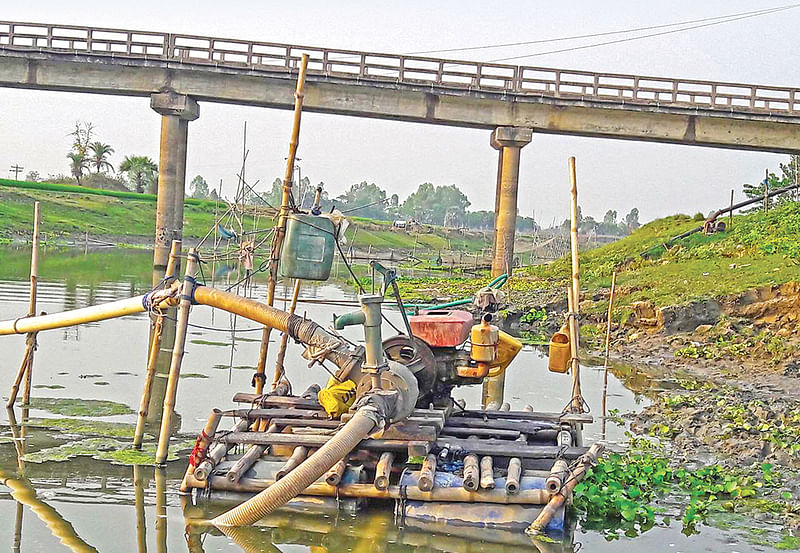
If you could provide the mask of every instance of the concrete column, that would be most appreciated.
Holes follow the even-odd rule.
[[[513,255],[516,221],[520,149],[532,141],[532,129],[519,127],[497,127],[492,134],[490,143],[499,153],[498,179],[496,193],[495,226],[494,246],[492,268],[492,277],[505,273],[511,274],[513,265]]]
[[[188,127],[188,122],[196,119],[199,115],[199,107],[196,101],[185,95],[180,95],[173,92],[165,92],[151,95],[151,108],[162,116],[161,130],[154,255],[154,269],[153,280],[155,285],[163,278],[169,256],[171,241],[175,239],[181,240],[182,236]]]

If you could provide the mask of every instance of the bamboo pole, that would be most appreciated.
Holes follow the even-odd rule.
[[[181,289],[181,296],[176,325],[175,343],[173,349],[168,381],[164,399],[161,426],[158,445],[155,460],[157,464],[162,464],[167,460],[172,421],[177,393],[177,389],[186,340],[188,319],[191,306],[193,293],[195,286],[194,277],[199,265],[199,260],[196,250],[193,248],[188,251],[185,277]]]
[[[571,477],[550,500],[540,513],[534,522],[526,529],[526,533],[531,534],[537,534],[545,529],[556,512],[566,501],[575,487],[582,479],[589,468],[596,463],[598,458],[604,447],[602,443],[599,442],[592,445],[586,453],[581,458]]]
[[[29,333],[26,339],[26,347],[21,364],[11,388],[6,406],[8,408],[13,408],[14,404],[16,400],[21,382],[27,371],[29,360],[33,353],[34,342],[36,333]]]
[[[277,471],[275,479],[279,480],[287,475],[305,461],[308,456],[309,449],[304,446],[296,446],[293,452],[282,468]]]
[[[229,470],[226,476],[232,483],[238,482],[241,478],[261,457],[267,450],[270,446],[256,445],[252,445],[245,453]],[[266,430],[267,433],[275,433],[279,431],[279,427],[275,424],[271,424]]]
[[[734,195],[734,189],[732,189],[731,192],[730,200],[729,225],[729,230],[732,229],[733,223],[733,217]]]
[[[279,258],[284,238],[289,208],[295,160],[299,141],[299,135],[303,102],[305,79],[308,61],[308,54],[303,54],[298,75],[295,97],[293,127],[282,191],[281,203],[278,222],[271,247],[267,299],[267,305],[272,306],[274,302],[275,291]],[[255,391],[259,394],[263,393],[266,364],[271,327],[265,326],[263,331],[258,363],[254,379]]]
[[[142,465],[133,465],[133,475],[134,493],[137,540],[137,549],[138,553],[147,553],[146,524],[144,496],[144,489],[145,485],[144,480],[141,474]]]
[[[464,458],[463,479],[463,485],[464,489],[474,492],[478,489],[479,485],[480,474],[479,463],[477,455],[469,454]]]
[[[167,486],[166,471],[166,467],[154,467],[154,476],[156,492],[156,522],[155,526],[156,532],[156,546],[157,553],[167,553],[167,503],[166,492]]]
[[[568,162],[570,179],[571,213],[570,239],[571,243],[571,258],[572,266],[571,293],[568,297],[573,298],[569,301],[571,342],[573,346],[572,353],[572,377],[573,381],[571,403],[571,410],[577,412],[582,411],[582,404],[580,380],[580,369],[578,361],[578,354],[580,342],[579,337],[579,328],[577,318],[579,313],[580,293],[580,276],[578,251],[579,247],[578,225],[579,221],[576,167],[576,157],[571,156]]]
[[[216,443],[210,450],[205,460],[198,464],[191,475],[187,474],[185,478],[190,485],[194,483],[193,487],[205,487],[206,480],[215,467],[234,444],[220,443]],[[231,430],[231,432],[238,432],[245,431],[249,425],[248,419],[238,421]]]
[[[572,354],[571,361],[572,385],[572,396],[570,402],[570,411],[579,413],[582,412],[582,396],[580,380],[579,350],[580,344],[579,339],[580,327],[578,321],[577,306],[575,301],[572,287],[567,287],[568,299],[568,307],[569,313],[568,317],[570,346]]]
[[[485,456],[481,458],[480,465],[480,487],[483,489],[495,489],[495,482],[493,468],[493,460],[491,456]]]
[[[30,275],[30,282],[29,315],[31,317],[36,315],[38,281],[39,248],[40,206],[40,201],[34,202],[34,215],[31,258]],[[25,383],[23,394],[23,405],[29,405],[32,380],[32,375],[34,355],[36,347],[36,337],[34,333],[27,338],[33,342],[33,346],[28,355]]]
[[[199,434],[192,452],[190,458],[184,478],[179,488],[181,492],[187,492],[188,489],[187,476],[193,473],[197,466],[205,456],[213,440],[222,417],[222,411],[215,408],[212,411],[204,427]]]
[[[163,328],[163,314],[159,312],[155,317],[153,325],[152,338],[148,357],[145,381],[139,408],[133,442],[133,448],[140,449],[142,444],[146,419],[149,412],[149,406],[152,393],[152,385],[155,377],[157,361],[161,345],[161,340]],[[165,275],[165,286],[169,286],[176,277],[175,273],[181,250],[181,241],[173,239]]]
[[[607,403],[608,377],[608,369],[610,349],[610,343],[612,322],[613,306],[615,294],[617,272],[615,270],[612,274],[611,292],[610,292],[607,319],[607,323],[605,343],[604,364],[603,389],[601,398],[602,424],[602,439],[606,440],[606,425]]]
[[[430,454],[425,458],[420,471],[418,481],[418,487],[421,491],[428,492],[432,490],[434,486],[437,462],[437,458],[435,454]]]
[[[328,485],[336,487],[340,484],[345,471],[347,466],[347,456],[338,462],[327,472],[325,476],[325,480]]]
[[[272,385],[272,390],[275,390],[285,373],[284,367],[284,363],[288,342],[289,335],[288,332],[282,332],[280,345],[276,360]],[[288,311],[290,314],[294,314],[297,306],[301,283],[301,279],[295,279],[293,291]]]

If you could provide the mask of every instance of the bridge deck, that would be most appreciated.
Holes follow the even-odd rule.
[[[144,96],[168,88],[203,100],[291,108],[291,86],[302,54],[309,54],[307,108],[313,111],[473,127],[490,128],[501,125],[528,126],[539,131],[779,151],[800,151],[800,138],[782,124],[800,123],[800,88],[592,72],[399,55],[169,33],[61,25],[0,21],[0,86],[9,86]]]

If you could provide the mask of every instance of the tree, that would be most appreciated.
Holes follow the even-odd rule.
[[[624,220],[625,225],[629,231],[635,230],[641,226],[639,219],[639,209],[634,207],[625,217]]]
[[[766,188],[765,183],[768,183],[770,192],[771,191],[789,186],[793,186],[800,183],[800,156],[796,155],[791,155],[787,164],[780,163],[781,176],[779,178],[774,172],[768,172],[767,177],[756,185],[745,183],[743,186],[743,191],[748,198],[752,198],[763,196]],[[800,191],[794,189],[794,191],[782,194],[774,198],[770,198],[770,202],[781,203],[794,200],[800,198]],[[756,206],[750,210],[761,209],[761,206]]]
[[[26,181],[31,182],[37,182],[41,181],[41,179],[40,174],[36,171],[29,171],[26,176]]]
[[[405,200],[400,208],[400,212],[419,221],[424,223],[441,225],[446,224],[454,226],[464,223],[466,219],[466,210],[471,204],[465,194],[454,184],[446,186],[435,186],[431,183],[427,182],[419,185],[416,191]]]
[[[88,145],[88,161],[95,169],[97,173],[104,169],[111,169],[113,172],[113,165],[106,159],[115,151],[112,147],[99,141],[96,141]]]
[[[70,160],[70,170],[72,175],[76,180],[77,184],[81,187],[81,178],[84,172],[88,167],[88,161],[85,156],[86,155],[76,152],[69,152],[66,157]]]
[[[126,156],[119,167],[119,171],[127,174],[128,181],[138,193],[144,193],[146,187],[151,188],[153,193],[157,193],[158,189],[157,185],[158,179],[158,167],[148,156]]]
[[[193,179],[190,184],[190,188],[192,192],[190,197],[195,198],[203,199],[209,197],[209,187],[206,181],[201,175],[196,175]]]
[[[386,192],[375,184],[363,181],[360,183],[354,184],[343,194],[336,198],[337,203],[342,211],[352,211],[353,215],[383,220],[387,220],[387,214],[385,206],[386,202]]]

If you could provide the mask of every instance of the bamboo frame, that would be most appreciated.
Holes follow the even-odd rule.
[[[146,419],[149,413],[149,405],[152,393],[152,385],[155,377],[157,361],[161,345],[161,340],[163,328],[163,314],[158,313],[153,324],[152,338],[149,351],[145,381],[139,408],[133,442],[133,448],[140,449],[142,444]],[[173,240],[165,276],[169,280],[165,280],[165,286],[169,286],[175,279],[175,273],[181,249],[181,240]]]
[[[571,261],[572,265],[570,294],[568,294],[570,317],[570,337],[573,357],[571,365],[572,373],[572,394],[570,404],[570,410],[574,412],[582,412],[583,408],[580,378],[580,367],[578,358],[580,343],[578,317],[579,313],[580,293],[580,284],[578,220],[578,201],[576,167],[576,158],[572,155],[568,161],[570,181],[570,192],[571,202],[570,206],[571,220],[570,231],[571,253]]]
[[[162,464],[167,460],[172,422],[182,361],[186,342],[188,319],[191,306],[193,293],[195,286],[194,277],[199,265],[199,258],[196,250],[193,248],[188,251],[185,277],[181,289],[181,295],[176,327],[175,341],[173,349],[168,381],[164,399],[161,425],[157,450],[155,460],[157,464]]]
[[[296,86],[293,125],[292,134],[289,146],[289,152],[283,184],[281,203],[278,222],[273,240],[270,257],[269,276],[267,296],[267,306],[273,306],[277,281],[278,264],[285,234],[286,223],[289,211],[289,205],[296,154],[299,142],[299,137],[304,91],[304,87],[309,56],[303,53]],[[262,335],[259,356],[254,382],[256,393],[261,394],[265,383],[265,373],[271,327],[265,326]]]
[[[601,434],[604,440],[606,437],[606,425],[607,403],[608,377],[608,369],[610,350],[610,344],[612,321],[613,308],[616,286],[616,281],[617,271],[612,272],[612,280],[609,300],[605,343],[604,360],[603,390],[601,398],[602,424]]]
[[[26,346],[22,362],[10,391],[7,406],[10,408],[14,406],[23,377],[25,378],[25,382],[23,394],[23,405],[29,405],[32,380],[32,372],[34,353],[36,346],[36,332],[28,332],[26,339]],[[32,246],[30,272],[30,288],[28,317],[34,317],[36,313],[38,281],[39,242],[40,201],[35,201],[34,206],[34,215],[32,237]]]

